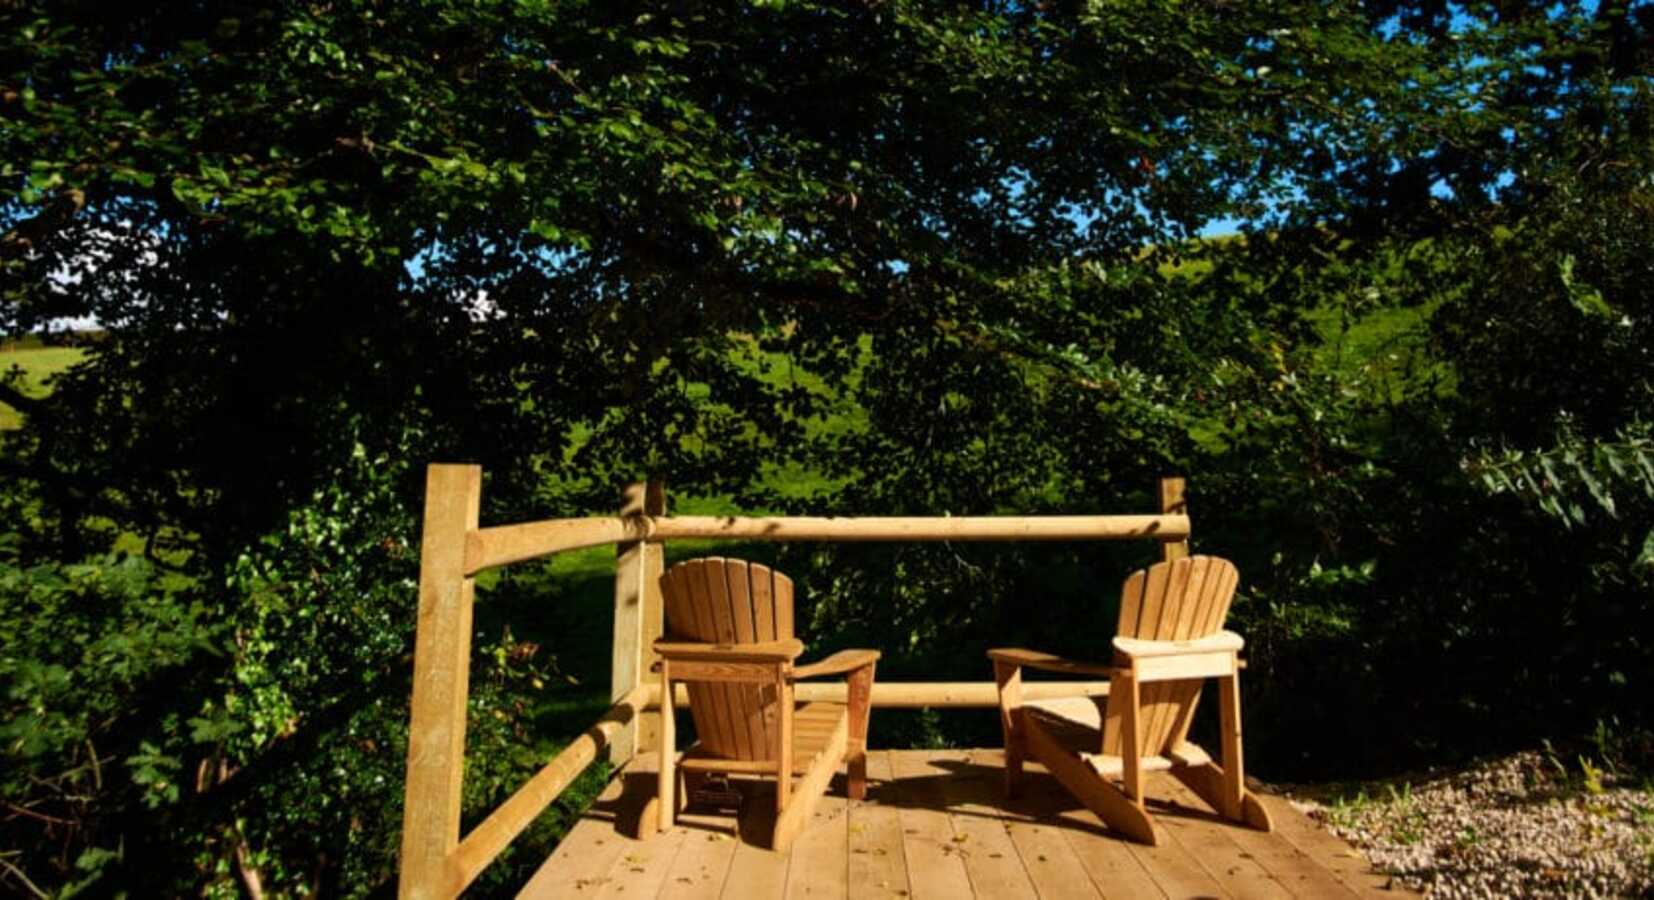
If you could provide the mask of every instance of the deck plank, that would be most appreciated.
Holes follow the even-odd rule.
[[[913,897],[917,900],[941,899],[974,896],[964,860],[956,850],[953,827],[939,784],[931,774],[925,755],[914,752],[893,751],[890,755],[894,774],[897,779],[904,852]]]
[[[746,796],[742,815],[738,826],[741,837],[735,850],[722,895],[725,900],[747,900],[751,898],[779,897],[784,894],[792,858],[790,854],[779,854],[770,849],[776,817],[773,781],[753,782],[742,785]]]
[[[1003,795],[1003,754],[1000,750],[970,750],[971,761],[982,775],[980,781],[988,796],[979,808],[984,814],[999,814],[1008,838],[1018,854],[1028,879],[1039,897],[1049,900],[1098,900],[1102,895],[1073,846],[1062,834],[1066,827],[1054,814],[1055,805],[1042,794],[1025,792],[1008,802]]]
[[[1101,824],[1037,764],[1030,764],[1017,799],[1007,802],[1001,795],[1003,756],[998,750],[870,751],[868,800],[849,802],[843,776],[837,776],[815,814],[786,856],[768,849],[774,819],[772,783],[743,779],[744,812],[691,808],[671,830],[644,841],[633,839],[638,815],[655,790],[653,754],[643,754],[617,776],[518,895],[529,898],[716,898],[759,900],[782,897],[833,898],[1040,898],[1065,900],[1212,897],[1389,897],[1408,893],[1369,866],[1364,857],[1278,797],[1264,796],[1277,830],[1265,834],[1225,822],[1176,780],[1156,772],[1146,783],[1149,803],[1163,838],[1158,848],[1131,844]]]
[[[853,898],[906,898],[911,892],[902,840],[902,831],[896,786],[888,751],[869,752],[867,764],[868,791],[866,800],[850,803],[848,828],[849,848],[849,895]]]
[[[1224,829],[1224,834],[1239,847],[1242,852],[1261,866],[1293,896],[1310,900],[1321,898],[1349,900],[1357,896],[1354,890],[1293,844],[1275,835],[1223,822],[1205,802],[1176,779],[1164,779],[1168,797],[1186,811],[1185,815],[1213,817],[1213,822]]]
[[[600,883],[594,896],[602,900],[632,900],[636,898],[653,898],[660,894],[688,830],[676,828],[626,848]]]
[[[1116,841],[1135,860],[1163,894],[1173,900],[1185,898],[1230,898],[1234,895],[1179,844],[1164,835],[1166,825],[1157,819],[1156,827],[1163,835],[1160,845],[1152,847],[1129,842],[1112,830],[1103,830],[1106,839]],[[1070,803],[1089,824],[1105,828],[1090,812],[1080,807],[1054,779],[1046,773],[1042,779],[1045,795],[1051,804]],[[1154,773],[1145,778],[1145,794],[1152,801],[1162,795],[1164,775]]]
[[[1062,825],[1036,820],[1007,820],[1006,828],[1026,870],[1040,897],[1049,900],[1097,900],[1101,895],[1072,846],[1062,835]]]
[[[1152,847],[1129,844],[1128,849],[1141,863],[1165,895],[1172,900],[1187,898],[1232,898],[1232,894],[1180,845],[1166,838],[1160,846]]]
[[[790,900],[845,900],[848,896],[848,803],[844,775],[836,775],[791,848],[791,862],[785,896]]]
[[[635,821],[648,797],[640,789],[640,782],[654,778],[652,766],[649,770],[626,771],[611,779],[592,806],[574,826],[520,891],[517,897],[536,900],[540,898],[595,897],[608,877],[608,873],[624,853],[642,844],[627,834],[626,823]]]
[[[1240,826],[1229,825],[1220,819],[1200,814],[1195,808],[1180,804],[1158,807],[1154,813],[1157,823],[1172,842],[1181,847],[1237,900],[1272,900],[1290,896],[1290,892],[1251,856],[1243,851],[1227,832]],[[1171,792],[1173,779],[1162,776],[1155,779],[1158,796],[1165,796]]]
[[[999,808],[1002,766],[991,770],[980,769],[967,751],[946,751],[929,755],[925,760],[925,770],[935,782],[945,802],[953,828],[954,851],[963,859],[973,890],[977,896],[1000,898],[1037,898],[1039,894],[1007,829],[1004,811]]]
[[[1396,895],[1396,888],[1391,877],[1375,869],[1361,852],[1321,827],[1295,808],[1284,798],[1273,795],[1259,795],[1267,809],[1278,834],[1336,876],[1361,897],[1387,897]]]
[[[1039,805],[1064,826],[1062,832],[1101,895],[1108,900],[1134,900],[1138,898],[1164,898],[1168,896],[1135,853],[1133,846],[1108,829],[1036,764],[1030,764],[1020,793]]]
[[[681,846],[664,880],[660,895],[678,900],[715,900],[722,895],[735,852],[740,843],[734,818],[689,808],[679,815],[674,829],[683,833]]]
[[[1066,807],[1053,803],[1054,816],[1062,826],[1062,835],[1092,880],[1092,884],[1105,900],[1134,900],[1138,898],[1165,898],[1166,894],[1143,867],[1143,863],[1117,835],[1109,834],[1091,812],[1075,804]],[[1052,788],[1059,789],[1053,780]]]

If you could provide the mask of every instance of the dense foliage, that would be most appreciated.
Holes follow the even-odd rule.
[[[1654,594],[1653,406],[1654,9],[1643,3],[757,3],[753,4],[359,3],[14,3],[0,11],[0,334],[88,316],[108,331],[42,398],[0,375],[0,398],[25,420],[0,443],[0,687],[4,696],[0,885],[45,894],[126,886],[142,893],[373,892],[393,876],[405,734],[420,463],[441,459],[483,463],[487,521],[609,509],[617,482],[660,474],[678,495],[779,510],[947,514],[1145,509],[1154,475],[1189,474],[1199,550],[1235,557],[1247,581],[1236,615],[1251,642],[1249,757],[1266,777],[1369,773],[1597,727],[1647,728]],[[895,546],[780,550],[803,584],[815,641],[875,639],[892,675],[981,678],[982,647],[1011,639],[1087,655],[1109,627],[1111,591],[1144,548]],[[544,744],[533,709],[559,658],[579,651],[568,632],[523,637],[485,615],[473,677],[467,809],[480,812],[525,774]],[[984,740],[983,720],[890,720],[890,739]],[[491,602],[537,589],[528,578],[500,581]],[[548,819],[521,850],[527,860],[556,830]],[[1242,222],[1234,238],[1198,239],[1221,221]]]

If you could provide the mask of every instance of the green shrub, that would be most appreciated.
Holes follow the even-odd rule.
[[[0,795],[8,810],[0,822],[0,843],[17,853],[5,855],[5,882],[70,893],[95,883],[150,843],[141,825],[146,814],[175,807],[190,789],[193,774],[184,763],[204,723],[191,707],[223,661],[224,625],[193,592],[163,590],[157,569],[143,559],[110,554],[73,565],[49,562],[21,566],[12,554],[0,552],[0,708]]]

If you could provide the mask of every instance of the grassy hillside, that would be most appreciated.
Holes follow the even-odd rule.
[[[9,373],[17,371],[21,390],[28,395],[38,397],[46,395],[50,389],[49,381],[52,376],[67,369],[84,357],[85,351],[77,347],[25,347],[0,351],[0,377],[8,377]],[[0,431],[18,429],[22,423],[21,415],[8,405],[0,402]]]

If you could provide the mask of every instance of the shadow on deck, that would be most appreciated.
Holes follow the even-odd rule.
[[[1163,838],[1157,848],[1130,844],[1109,831],[1033,763],[1018,798],[1006,802],[1001,795],[1002,757],[999,750],[874,751],[869,754],[869,792],[866,802],[847,801],[841,774],[788,855],[765,850],[773,817],[772,786],[747,781],[744,815],[690,808],[674,828],[644,841],[634,840],[639,814],[655,788],[653,755],[641,755],[615,780],[520,893],[527,898],[713,898],[822,897],[928,898],[1347,897],[1401,894],[1358,853],[1275,796],[1262,797],[1277,827],[1273,833],[1254,832],[1223,821],[1174,778],[1150,776],[1147,794]]]

